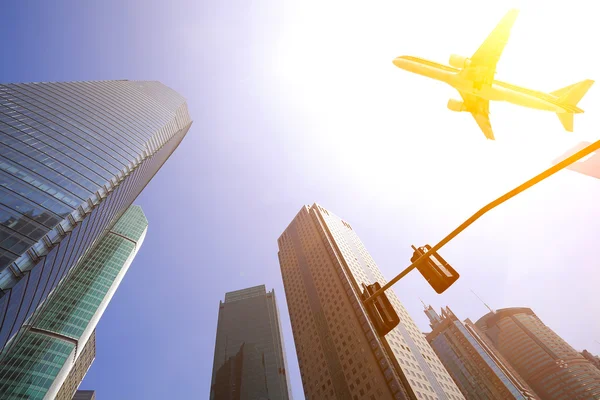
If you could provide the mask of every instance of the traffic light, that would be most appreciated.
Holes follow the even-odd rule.
[[[416,267],[422,275],[438,294],[442,293],[458,279],[460,275],[437,253],[433,253],[423,262]],[[417,248],[413,247],[415,250],[411,259],[412,264],[422,255],[430,251],[432,246],[427,245]]]
[[[371,320],[380,336],[384,336],[399,324],[400,320],[398,315],[391,304],[384,291],[371,302],[364,303]],[[362,284],[364,290],[362,296],[363,301],[372,296],[377,290],[381,289],[381,285],[377,282],[373,284],[369,285]]]

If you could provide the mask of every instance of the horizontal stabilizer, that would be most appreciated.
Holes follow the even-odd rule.
[[[572,85],[566,87],[550,93],[559,98],[561,103],[565,103],[571,105],[576,106],[592,85],[594,81],[588,79]]]
[[[569,132],[573,132],[574,117],[574,113],[556,113],[565,130]]]
[[[594,82],[593,80],[585,80],[580,82],[563,88],[550,93],[559,98],[559,103],[563,105],[575,107],[576,112],[583,112],[583,110],[576,108],[578,103],[590,88]],[[573,132],[574,119],[573,112],[565,112],[563,113],[557,113],[558,118],[566,131]]]

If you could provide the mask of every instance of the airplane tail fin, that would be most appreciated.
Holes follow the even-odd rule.
[[[550,93],[559,98],[559,102],[568,106],[576,107],[578,103],[587,92],[594,82],[594,81],[588,79]],[[573,130],[573,112],[567,112],[563,113],[556,113],[565,130],[572,132]],[[579,112],[583,112],[581,109]]]

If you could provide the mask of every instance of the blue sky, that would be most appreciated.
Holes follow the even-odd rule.
[[[0,82],[132,79],[160,80],[186,97],[194,123],[183,143],[136,201],[145,210],[150,226],[143,246],[97,328],[97,357],[81,388],[97,390],[98,399],[206,398],[209,390],[219,301],[225,292],[259,284],[275,289],[278,296],[294,396],[302,400],[303,396],[277,257],[277,238],[302,206],[316,201],[350,222],[388,279],[410,263],[411,245],[434,244],[481,206],[550,165],[550,161],[580,140],[593,140],[600,122],[598,87],[593,87],[580,104],[588,112],[576,117],[574,134],[565,134],[555,116],[498,103],[490,106],[497,142],[487,142],[470,117],[446,110],[447,98],[458,95],[449,88],[394,68],[391,59],[408,53],[444,63],[453,51],[470,56],[508,8],[499,2],[461,1],[438,5],[438,13],[418,2],[382,1],[371,4],[308,1],[119,1],[21,1],[2,5]],[[528,306],[574,347],[600,353],[599,303],[595,300],[600,279],[597,251],[600,181],[565,171],[490,213],[445,247],[441,254],[461,273],[461,279],[443,295],[436,295],[415,272],[396,285],[394,289],[422,330],[428,331],[419,297],[436,308],[449,305],[459,317],[476,320],[487,311],[468,290],[473,289],[493,307]],[[498,69],[498,79],[550,91],[595,75],[600,69],[598,55],[591,53],[598,30],[584,1],[574,2],[569,10],[532,1],[522,3],[522,11]],[[472,19],[464,11],[481,14]]]

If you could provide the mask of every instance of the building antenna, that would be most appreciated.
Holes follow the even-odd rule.
[[[490,312],[495,314],[495,311],[484,302],[471,288],[470,290],[483,304]]]
[[[425,310],[426,308],[427,310],[427,306],[421,298],[419,298],[419,299],[423,305]]]

